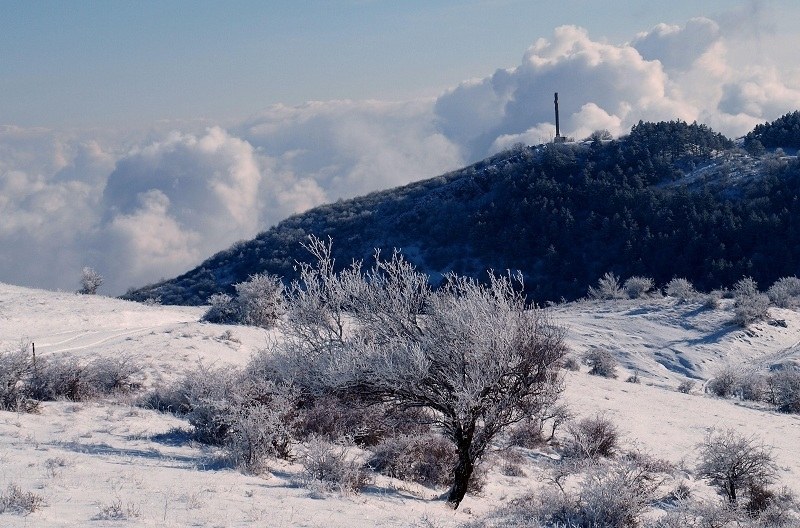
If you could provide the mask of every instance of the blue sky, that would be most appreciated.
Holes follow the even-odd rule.
[[[222,122],[241,119],[275,103],[298,104],[308,100],[353,99],[404,100],[419,97],[432,97],[468,78],[488,76],[497,68],[516,66],[525,48],[563,23],[585,27],[592,37],[622,43],[658,23],[680,24],[694,16],[723,17],[780,11],[782,16],[772,18],[772,31],[795,32],[790,23],[800,19],[800,4],[790,1],[759,2],[722,0],[657,2],[625,0],[596,1],[566,0],[385,1],[381,0],[253,1],[49,1],[2,1],[0,5],[0,123],[30,126],[148,126],[153,120],[210,118]]]
[[[552,93],[559,91],[562,133],[581,138],[603,128],[618,137],[640,120],[697,120],[733,138],[800,107],[800,3],[795,0],[546,1],[498,0],[182,1],[0,0],[0,281],[45,288],[76,289],[80,269],[89,264],[107,278],[102,293],[121,294],[128,288],[180,274],[236,241],[252,237],[290,215],[320,205],[452,171],[519,142],[533,144],[549,141],[554,134]]]

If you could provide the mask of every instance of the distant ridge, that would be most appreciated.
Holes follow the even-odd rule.
[[[661,285],[676,276],[685,277],[704,290],[729,285],[747,274],[766,287],[780,276],[800,274],[800,169],[796,157],[762,148],[751,154],[706,126],[672,121],[636,124],[629,135],[614,141],[595,140],[530,147],[519,145],[460,170],[408,185],[318,207],[287,219],[249,241],[237,243],[179,277],[130,291],[123,297],[134,300],[158,299],[165,304],[204,304],[212,293],[232,290],[232,285],[255,273],[269,272],[289,281],[295,277],[295,262],[309,259],[301,244],[310,234],[332,238],[337,264],[345,266],[355,259],[369,259],[376,247],[388,252],[399,247],[409,260],[435,279],[450,271],[480,278],[489,270],[522,270],[530,298],[538,302],[578,299],[607,270],[623,277],[645,274]],[[784,128],[800,115],[797,111],[778,120]],[[759,125],[759,138],[768,135],[770,124]]]

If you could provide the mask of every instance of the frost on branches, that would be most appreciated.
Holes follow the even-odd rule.
[[[330,243],[312,237],[307,247],[318,262],[303,266],[300,280],[292,285],[287,299],[286,339],[274,357],[275,372],[308,392],[348,394],[370,401],[427,409],[445,436],[454,444],[457,459],[447,500],[455,509],[466,494],[471,473],[493,439],[502,429],[532,414],[562,390],[557,367],[566,352],[562,328],[551,323],[543,311],[528,306],[523,295],[514,287],[521,286],[521,277],[490,274],[488,284],[450,274],[440,289],[432,290],[427,276],[416,271],[397,251],[387,260],[376,252],[374,265],[366,271],[358,261],[341,271],[335,272]]]

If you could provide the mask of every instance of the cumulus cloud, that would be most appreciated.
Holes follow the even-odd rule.
[[[160,123],[149,132],[70,131],[0,125],[0,280],[49,288],[76,289],[79,269],[91,264],[106,277],[105,293],[120,294],[126,289],[181,273],[237,240],[250,238],[287,216],[320,204],[403,184],[451,170],[519,142],[534,144],[548,141],[554,133],[553,92],[559,92],[562,133],[579,139],[604,128],[619,136],[640,120],[681,119],[705,123],[730,136],[739,136],[758,124],[800,107],[800,75],[796,69],[770,63],[768,52],[747,63],[738,19],[711,20],[698,17],[681,26],[658,25],[624,43],[610,43],[574,26],[559,26],[550,37],[537,39],[514,68],[500,69],[485,77],[467,80],[433,100],[402,102],[362,101],[319,101],[297,106],[276,105],[227,129],[204,122]],[[769,32],[759,30],[744,33],[766,48]]]

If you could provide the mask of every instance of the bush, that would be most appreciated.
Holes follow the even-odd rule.
[[[283,297],[284,287],[280,279],[276,276],[264,274],[256,274],[250,276],[247,281],[233,285],[237,293],[237,300],[242,324],[269,328],[273,328],[285,311]]]
[[[231,410],[232,414],[228,431],[224,443],[230,458],[235,466],[249,473],[257,474],[266,470],[266,461],[269,457],[290,458],[292,445],[290,413],[293,411],[294,395],[290,390],[280,390],[271,382],[264,382],[263,386],[251,388],[252,392],[244,401],[235,402]]]
[[[767,380],[768,390],[771,396],[772,403],[774,403],[781,412],[792,413],[800,413],[800,371],[796,369],[788,368],[771,374]]]
[[[308,443],[306,452],[301,462],[304,467],[303,482],[306,486],[314,488],[320,486],[325,491],[337,491],[343,493],[358,493],[371,482],[368,474],[360,463],[349,456],[347,446],[337,445],[318,438],[311,438]]]
[[[385,475],[403,480],[415,482],[431,487],[444,487],[452,484],[452,468],[457,462],[452,443],[439,435],[412,436],[402,435],[385,439],[373,449],[373,455],[368,462],[368,466]]]
[[[585,353],[584,358],[584,363],[590,367],[589,374],[609,378],[617,378],[616,368],[618,364],[615,358],[608,350],[601,348],[592,348]]]
[[[778,307],[788,308],[797,306],[800,295],[800,279],[793,276],[791,277],[784,277],[779,279],[768,289],[767,294],[771,302]]]
[[[296,433],[299,438],[320,437],[332,442],[345,438],[349,438],[359,445],[367,446],[376,445],[388,434],[393,432],[386,420],[387,407],[378,404],[370,405],[366,402],[359,400],[356,395],[341,397],[334,395],[327,394],[318,396],[307,395],[303,399],[296,426]]]
[[[712,485],[717,487],[731,504],[736,504],[740,495],[745,494],[754,489],[763,489],[775,480],[778,468],[773,459],[771,449],[757,441],[755,437],[745,437],[728,428],[722,431],[711,431],[698,447],[700,463],[697,469],[698,475],[709,479]]]
[[[279,278],[265,274],[251,275],[248,280],[234,285],[237,294],[235,298],[223,293],[212,295],[209,299],[210,308],[203,317],[204,321],[222,324],[240,324],[263,327],[268,329],[275,326],[284,312],[283,285]]]
[[[602,457],[610,457],[614,455],[619,445],[619,432],[617,428],[609,419],[599,415],[585,418],[576,423],[572,423],[567,426],[568,437],[565,443],[565,454],[570,457],[591,459],[595,460]]]
[[[688,379],[681,382],[678,386],[677,391],[686,394],[690,394],[696,383],[694,380]]]
[[[564,358],[562,362],[562,366],[565,370],[574,371],[578,371],[580,368],[578,361],[573,357],[569,356]]]
[[[731,366],[723,366],[716,374],[706,385],[707,391],[716,396],[726,398],[733,396],[739,384],[742,374],[740,370]]]
[[[0,410],[19,412],[34,412],[38,407],[38,402],[31,398],[25,386],[33,367],[32,359],[27,350],[27,345],[21,345],[17,351],[0,351]]]
[[[0,514],[7,513],[22,515],[26,515],[34,512],[41,508],[45,503],[42,497],[32,492],[24,492],[15,484],[11,483],[4,492],[0,492]]]
[[[654,281],[650,278],[646,277],[634,276],[626,280],[622,287],[626,295],[631,299],[635,299],[643,297],[653,289],[654,285]]]
[[[749,296],[740,296],[736,297],[734,307],[734,322],[739,325],[745,327],[757,321],[768,318],[769,298],[765,295],[760,293]]]
[[[73,401],[84,401],[93,398],[131,390],[139,386],[134,381],[135,375],[142,371],[140,367],[128,359],[106,358],[99,358],[85,364],[74,358],[52,357],[38,358],[36,367],[31,373],[27,389],[31,397],[41,400],[53,400],[64,398]]]
[[[697,298],[697,293],[692,284],[687,280],[683,278],[674,278],[665,286],[665,292],[667,296],[677,299],[680,302],[687,302]]]
[[[213,323],[220,324],[235,324],[240,320],[240,315],[238,305],[230,295],[223,293],[218,293],[212,295],[208,300],[209,308],[204,315],[202,320]]]
[[[93,295],[95,294],[104,281],[103,277],[96,271],[92,268],[87,266],[82,269],[81,273],[80,282],[81,287],[78,292],[82,294]]]
[[[604,276],[598,279],[597,287],[589,287],[588,294],[590,298],[600,300],[608,300],[619,299],[623,297],[623,291],[619,284],[619,278],[611,272],[607,272]]]

